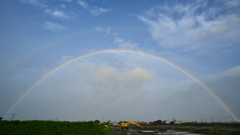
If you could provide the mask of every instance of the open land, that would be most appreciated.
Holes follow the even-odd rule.
[[[190,124],[156,125],[148,125],[143,129],[134,125],[130,125],[128,129],[123,129],[119,126],[114,127],[112,126],[105,127],[91,121],[89,122],[79,122],[57,121],[21,121],[15,120],[17,121],[0,121],[0,135],[10,134],[14,135],[18,134],[33,135],[31,134],[40,135],[46,134],[51,135],[63,135],[67,134],[74,135],[101,135],[134,134],[144,135],[151,134],[176,134],[189,135],[198,134],[196,135],[203,134],[227,135],[240,135],[240,123],[220,123]]]
[[[114,128],[111,130],[120,134],[137,134],[141,135],[154,134],[163,134],[190,135],[208,134],[221,135],[240,135],[240,124],[228,123],[206,123],[204,124],[189,124],[169,125],[149,125],[144,127],[146,128],[142,129],[134,125],[130,126],[128,130],[124,129],[123,131],[121,128]]]

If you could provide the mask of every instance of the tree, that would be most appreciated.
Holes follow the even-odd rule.
[[[106,124],[108,125],[112,123],[111,122],[109,119]]]
[[[3,118],[4,117],[0,117],[0,122]]]
[[[98,120],[93,121],[98,124],[101,122]]]

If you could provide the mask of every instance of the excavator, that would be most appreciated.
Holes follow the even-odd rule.
[[[126,124],[125,122],[121,123],[122,130],[123,129],[125,129],[123,128],[128,129],[129,125],[129,124],[133,124],[136,125],[141,128],[145,128],[144,127],[135,122],[128,121]]]

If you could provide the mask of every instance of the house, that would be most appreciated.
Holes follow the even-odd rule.
[[[114,122],[113,125],[114,126],[118,126],[118,123]]]
[[[174,124],[182,124],[182,121],[175,121]]]

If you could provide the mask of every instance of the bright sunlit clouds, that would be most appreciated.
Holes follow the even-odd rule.
[[[240,75],[239,47],[240,23],[240,4],[239,0],[219,1],[149,1],[145,0],[137,1],[103,1],[63,0],[58,1],[38,0],[20,0],[18,1],[2,1],[0,5],[0,17],[4,19],[0,20],[0,54],[1,58],[0,71],[0,105],[0,116],[8,120],[15,114],[23,117],[15,118],[20,120],[37,119],[54,119],[76,121],[101,119],[114,121],[127,120],[138,120],[151,121],[160,119],[169,121],[173,118],[184,121],[200,121],[200,117],[208,122],[212,121],[210,115],[217,121],[231,121],[232,114],[235,120],[239,119],[240,110],[238,106],[240,93],[239,89]],[[43,80],[39,80],[57,67],[80,56],[94,52],[110,49],[124,49],[143,52],[150,55],[141,55],[136,53],[115,52],[91,55],[72,62],[53,72]],[[198,84],[190,75],[194,76],[202,82],[225,103],[230,110],[228,110],[205,89]],[[169,61],[177,65],[171,66],[162,60]],[[25,92],[33,85],[32,89],[26,94]],[[177,66],[184,69],[187,73],[181,71]],[[155,59],[150,54],[163,60]],[[24,96],[17,102],[20,96]]]

